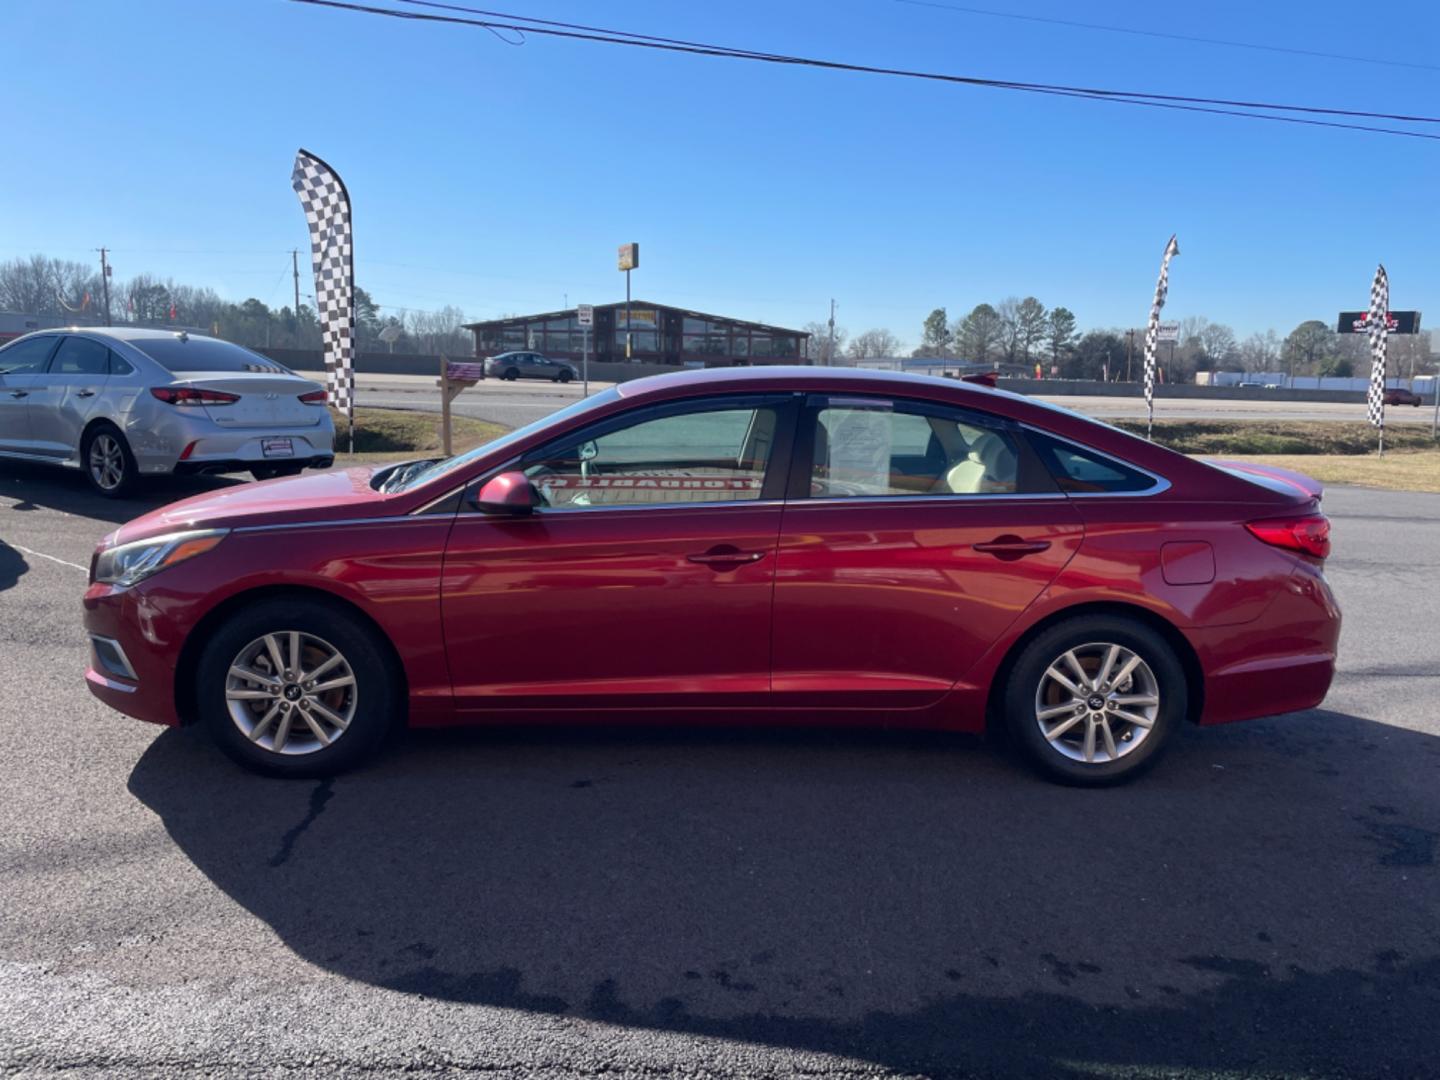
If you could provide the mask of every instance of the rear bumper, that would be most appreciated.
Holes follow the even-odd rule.
[[[329,468],[334,462],[333,453],[306,457],[272,458],[221,458],[189,459],[177,462],[172,470],[175,475],[182,476],[239,472],[262,466],[316,468]]]
[[[1211,725],[1298,711],[1318,706],[1328,693],[1334,674],[1342,615],[1321,573],[1306,565],[1299,567],[1261,618],[1248,625],[1186,631],[1205,671],[1203,709],[1198,722]]]

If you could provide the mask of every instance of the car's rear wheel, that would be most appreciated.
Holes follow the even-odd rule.
[[[110,423],[97,423],[86,431],[80,450],[81,465],[93,490],[108,498],[120,498],[129,495],[134,489],[138,480],[138,467],[126,440],[120,430]]]
[[[573,376],[569,370],[562,370],[555,380],[561,384],[570,382]]]
[[[227,754],[251,769],[279,777],[312,777],[333,775],[357,765],[377,749],[402,711],[393,659],[371,629],[341,607],[320,601],[275,599],[244,608],[220,627],[203,649],[196,676],[197,712],[213,738]]]
[[[519,378],[519,370],[513,367],[506,370],[502,376],[503,379],[513,381]]]
[[[1074,785],[1097,786],[1128,780],[1152,765],[1187,712],[1188,689],[1185,671],[1164,637],[1138,621],[1108,616],[1081,616],[1050,627],[1027,645],[1014,664],[1005,693],[1005,717],[1012,737],[1033,765],[1050,778]]]

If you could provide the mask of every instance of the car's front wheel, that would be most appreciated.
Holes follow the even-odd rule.
[[[570,382],[573,376],[571,372],[567,370],[562,370],[556,378],[556,381],[563,384]]]
[[[93,490],[108,498],[124,498],[133,491],[138,481],[138,466],[124,436],[118,428],[107,422],[99,422],[86,431],[80,450],[81,465]]]
[[[260,602],[241,609],[220,627],[203,648],[196,676],[197,709],[201,722],[224,751],[246,767],[272,775],[288,777],[330,776],[356,766],[377,749],[400,715],[402,709],[393,659],[372,630],[343,608],[327,602],[284,598]]]
[[[1185,672],[1173,649],[1159,634],[1138,621],[1108,616],[1081,616],[1053,625],[1030,642],[1014,663],[1004,698],[1005,717],[1011,735],[1033,765],[1052,779],[1080,786],[1099,786],[1129,779],[1151,766],[1187,713],[1188,689]]]

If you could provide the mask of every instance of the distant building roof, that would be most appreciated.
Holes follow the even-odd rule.
[[[730,316],[707,313],[642,299],[636,298],[629,301],[632,309],[653,309],[662,308],[679,312],[682,316],[732,324],[807,338],[811,336],[808,331],[798,330],[741,319]],[[464,324],[464,328],[474,330],[512,323],[573,316],[577,309],[572,308],[500,318]],[[627,305],[624,301],[593,305],[597,310],[622,309]]]

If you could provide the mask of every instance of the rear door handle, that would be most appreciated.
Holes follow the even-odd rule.
[[[1040,553],[1049,549],[1051,542],[1044,540],[1025,540],[1018,536],[1008,534],[997,537],[991,541],[972,544],[973,549],[978,552],[991,554],[1002,560],[1015,560],[1030,554]]]
[[[10,392],[10,397],[18,399],[28,396],[29,391],[19,390],[14,390]]]
[[[77,392],[77,397],[86,398],[96,395],[96,391],[92,389],[84,389]]]
[[[687,555],[687,560],[693,563],[710,566],[722,570],[736,568],[741,565],[757,562],[765,557],[767,551],[742,551],[732,545],[719,545],[705,552]]]

